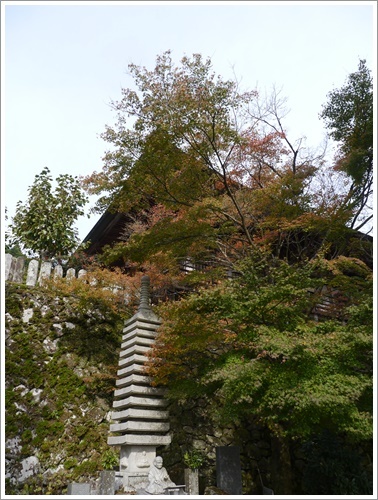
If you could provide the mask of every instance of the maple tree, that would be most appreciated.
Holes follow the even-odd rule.
[[[131,64],[129,69],[137,90],[122,89],[122,100],[111,103],[118,116],[116,126],[106,128],[103,138],[114,147],[105,154],[103,171],[86,177],[85,184],[90,193],[101,194],[97,208],[138,214],[132,224],[125,229],[124,242],[107,249],[104,255],[110,261],[120,256],[177,282],[197,285],[197,292],[180,301],[162,306],[163,327],[150,369],[156,381],[169,385],[172,397],[186,397],[197,392],[219,396],[223,413],[243,417],[251,412],[278,433],[304,437],[321,426],[329,417],[338,432],[354,417],[361,422],[356,432],[361,439],[368,436],[370,418],[362,407],[368,403],[369,378],[354,374],[352,365],[338,364],[337,355],[343,344],[350,353],[360,348],[366,351],[371,340],[366,312],[360,337],[354,337],[353,315],[342,302],[335,320],[318,324],[308,316],[316,296],[309,295],[309,289],[324,285],[341,288],[350,299],[348,306],[359,303],[360,313],[369,299],[369,292],[351,286],[354,278],[348,278],[348,272],[362,272],[370,284],[370,270],[351,253],[345,258],[353,233],[347,222],[359,211],[349,203],[350,193],[328,187],[324,192],[323,178],[331,179],[334,171],[325,164],[323,153],[316,155],[305,149],[302,140],[292,141],[284,129],[285,101],[276,90],[269,98],[262,98],[257,91],[241,91],[237,82],[223,79],[213,73],[211,62],[198,55],[183,58],[178,66],[174,65],[169,51],[157,57],[155,69],[151,70]],[[284,387],[294,383],[295,370],[305,375],[306,367],[323,357],[329,361],[303,379],[303,392],[309,396],[300,407],[296,393]],[[332,385],[344,394],[345,411],[338,421],[327,408],[326,394]],[[212,262],[212,272],[180,274],[179,261]],[[324,403],[316,411],[316,402],[311,396],[323,376],[328,381],[323,388]],[[344,375],[363,400],[361,411],[342,381]],[[255,394],[252,405],[250,399],[256,379],[266,390]],[[231,282],[225,281],[224,267],[231,269],[238,278]],[[288,397],[287,409],[279,396],[279,390],[286,390]],[[364,270],[341,272],[342,265]],[[240,405],[232,403],[236,394]],[[348,328],[343,322],[349,314]]]
[[[182,287],[181,301],[161,303],[157,311],[163,321],[147,370],[156,384],[167,386],[170,400],[179,404],[193,397],[209,402],[209,412],[214,420],[239,422],[256,420],[281,439],[303,441],[318,436],[326,426],[336,435],[355,442],[367,442],[372,436],[372,282],[371,257],[364,253],[372,246],[352,229],[361,213],[358,173],[348,169],[348,175],[354,176],[352,191],[336,184],[344,179],[332,166],[326,164],[324,153],[314,154],[305,149],[303,140],[292,141],[284,129],[285,102],[276,91],[266,99],[256,91],[241,91],[237,82],[223,79],[213,73],[211,62],[198,55],[183,58],[178,66],[174,65],[169,51],[158,57],[152,71],[132,64],[130,70],[137,89],[122,89],[122,100],[111,103],[119,118],[114,127],[108,127],[102,137],[113,147],[105,154],[103,171],[87,177],[84,182],[89,192],[100,195],[97,210],[126,211],[131,221],[124,231],[123,241],[105,250],[102,259],[109,263],[121,258],[152,275],[161,288]],[[316,311],[325,289],[332,294],[332,314],[318,322]],[[344,149],[342,167],[346,171],[350,150]],[[339,139],[351,148],[352,143],[340,129]]]
[[[179,401],[206,396],[218,402],[212,416],[216,419],[219,415],[226,421],[256,419],[280,437],[303,440],[326,428],[336,433],[347,435],[350,440],[363,441],[372,438],[372,271],[360,261],[341,257],[329,262],[321,258],[297,267],[261,254],[245,260],[238,265],[239,277],[231,281],[225,280],[179,302],[166,304],[158,309],[163,321],[157,343],[150,355],[149,371],[156,383],[167,387],[169,399]],[[342,292],[343,300],[335,303],[333,317],[319,322],[309,313],[321,299],[317,293],[311,294],[309,290],[320,290],[324,285]]]
[[[118,246],[114,254],[142,262],[164,252],[177,259],[189,257],[199,260],[216,256],[225,264],[231,266],[233,261],[261,242],[265,242],[274,233],[279,238],[283,231],[288,234],[285,224],[298,220],[302,226],[313,225],[315,218],[308,220],[302,215],[311,213],[320,218],[340,217],[337,204],[324,206],[324,202],[316,204],[316,197],[310,198],[310,183],[322,161],[322,155],[315,156],[306,151],[300,140],[295,142],[289,140],[283,124],[285,102],[276,91],[269,99],[262,99],[256,91],[241,91],[237,81],[223,79],[213,73],[211,61],[196,54],[191,58],[184,57],[178,67],[173,62],[168,50],[157,59],[155,68],[151,71],[133,64],[129,66],[137,90],[122,89],[122,99],[111,103],[118,116],[116,126],[107,128],[102,137],[114,147],[105,154],[103,170],[84,178],[84,184],[90,193],[100,195],[97,206],[98,210],[146,212],[146,217],[138,219],[139,231],[126,235],[126,244]],[[155,217],[148,217],[153,207]]]

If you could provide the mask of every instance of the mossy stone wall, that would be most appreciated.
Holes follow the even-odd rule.
[[[101,469],[101,457],[108,448],[107,441],[111,408],[123,323],[129,312],[121,307],[118,313],[109,312],[103,304],[88,301],[87,307],[81,297],[58,295],[41,288],[33,288],[15,284],[6,284],[5,357],[6,482],[7,494],[64,494],[68,482],[87,480],[96,476]],[[23,480],[29,473],[21,468],[34,456],[34,471],[28,481]]]

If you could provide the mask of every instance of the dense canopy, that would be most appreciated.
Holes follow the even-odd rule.
[[[101,259],[109,264],[121,258],[130,266],[151,274],[155,295],[164,300],[161,288],[180,290],[181,301],[160,303],[159,312],[164,322],[148,368],[156,383],[169,387],[168,398],[179,403],[190,398],[211,399],[214,422],[258,420],[280,439],[305,441],[321,435],[325,428],[348,442],[365,442],[372,438],[372,250],[371,240],[356,231],[371,221],[372,151],[372,81],[364,60],[342,89],[331,91],[321,115],[340,149],[334,164],[329,161],[324,150],[317,154],[306,148],[304,138],[291,139],[285,129],[285,101],[276,90],[268,99],[256,91],[241,91],[239,83],[215,75],[210,61],[197,54],[175,66],[169,51],[157,57],[154,70],[130,65],[136,89],[122,89],[122,99],[112,103],[118,118],[114,127],[108,126],[102,137],[113,147],[105,154],[103,171],[87,177],[84,182],[89,192],[100,195],[97,209],[134,214],[118,244],[108,247]]]

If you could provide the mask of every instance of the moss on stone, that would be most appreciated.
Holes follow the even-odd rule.
[[[90,302],[86,309],[84,299],[74,296],[68,297],[37,287],[30,289],[21,285],[11,284],[6,289],[6,310],[9,314],[7,325],[9,336],[7,343],[5,373],[6,383],[5,400],[6,440],[18,438],[19,450],[8,464],[9,471],[26,457],[33,455],[38,456],[42,477],[34,476],[21,485],[7,481],[6,494],[64,494],[68,483],[74,481],[84,481],[101,470],[101,455],[106,448],[109,424],[105,419],[111,407],[123,325],[124,321],[128,316],[127,310],[120,307],[119,313],[104,314],[106,308],[103,303],[97,311]],[[24,310],[29,308],[33,309],[33,315],[27,323],[22,321]],[[63,325],[61,329],[56,328],[57,324]]]

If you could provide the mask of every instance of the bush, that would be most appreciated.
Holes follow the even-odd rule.
[[[193,470],[198,469],[204,462],[204,457],[201,452],[195,449],[193,449],[184,453],[184,462],[186,466]]]
[[[119,461],[118,457],[115,452],[111,449],[109,449],[104,452],[101,463],[104,470],[113,470],[114,467],[118,465]]]
[[[306,495],[371,495],[373,492],[373,479],[362,463],[361,456],[354,447],[345,443],[337,436],[326,431],[323,434],[308,442],[303,447],[304,451],[308,459],[308,463],[303,475],[303,490]]]

